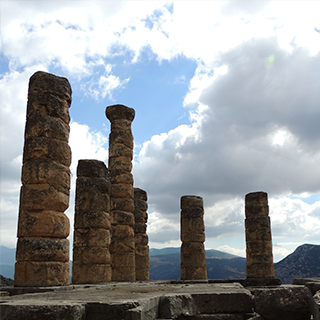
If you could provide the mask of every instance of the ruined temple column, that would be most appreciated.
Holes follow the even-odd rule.
[[[182,243],[181,248],[181,280],[194,280],[207,279],[207,270],[206,266],[204,242],[205,240],[204,225],[203,214],[204,216],[203,199],[198,196],[181,196],[181,239]]]
[[[111,234],[112,238],[110,247],[112,270],[112,281],[135,281],[135,251],[134,222],[134,200],[133,177],[131,173],[133,154],[133,138],[131,130],[131,124],[135,115],[134,109],[121,105],[114,105],[106,108],[106,115],[111,123],[111,131],[109,137],[109,164],[111,188]]]
[[[71,161],[71,151],[68,144],[69,134],[69,109],[71,102],[71,88],[67,79],[43,72],[37,72],[30,78],[29,85],[22,171],[18,228],[18,236],[14,282],[14,286],[46,286],[69,285],[69,242],[66,238],[69,234],[69,220],[64,212],[69,206],[70,172],[69,168]]]
[[[150,280],[149,261],[149,255],[148,236],[146,233],[148,216],[147,211],[148,206],[147,203],[147,193],[143,190],[138,188],[134,188],[134,203],[135,207],[134,211],[135,223],[134,229],[135,233],[135,260],[136,276],[136,280]]]
[[[74,231],[73,255],[72,276],[72,283],[76,284],[110,282],[111,280],[111,271],[109,246],[111,241],[110,228],[110,182],[108,178],[108,170],[103,161],[93,160],[79,160],[77,170]]]
[[[274,278],[275,276],[273,263],[272,244],[270,224],[268,200],[267,192],[255,192],[254,193],[250,193],[245,196],[245,216],[246,252],[246,278]]]

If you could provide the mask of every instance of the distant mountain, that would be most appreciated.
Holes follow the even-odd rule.
[[[291,284],[294,278],[307,278],[320,277],[320,245],[305,244],[296,248],[294,252],[279,262],[274,264],[276,277],[280,278],[282,283],[287,283]]]
[[[280,278],[283,284],[291,284],[294,278],[305,278],[320,277],[320,245],[305,244],[300,246],[291,254],[279,262],[274,264],[276,277]],[[208,276],[209,279],[237,279],[246,277],[246,259],[216,250],[206,250],[206,261]],[[150,249],[150,279],[155,280],[176,280],[180,279],[180,248],[175,248],[156,249]],[[13,279],[14,275],[15,250],[0,246],[0,274],[5,277]],[[72,269],[72,261],[70,261],[70,272]]]
[[[206,250],[206,261],[208,276],[211,279],[224,279],[228,278],[233,279],[245,278],[246,263],[246,259],[216,250]],[[167,248],[165,249],[150,249],[150,279],[155,280],[176,280],[180,279],[180,248]],[[168,249],[169,254],[164,253]]]
[[[1,274],[0,277],[0,287],[8,286],[12,286],[14,285],[14,281],[12,279],[4,277]]]

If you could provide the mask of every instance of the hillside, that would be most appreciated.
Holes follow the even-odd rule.
[[[305,278],[320,277],[320,245],[305,244],[296,248],[296,250],[278,263],[275,263],[275,271],[276,277],[280,278],[282,283],[292,283],[293,278]]]

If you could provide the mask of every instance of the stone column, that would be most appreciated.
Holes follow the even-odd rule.
[[[181,280],[194,280],[207,279],[207,274],[204,243],[205,239],[203,214],[204,216],[203,199],[198,196],[181,196],[181,239],[182,243],[181,248]]]
[[[22,172],[22,185],[20,195],[20,205],[19,210],[18,233],[14,282],[15,286],[46,286],[69,285],[69,242],[66,238],[69,234],[69,220],[64,212],[69,206],[70,172],[69,168],[71,161],[71,151],[68,144],[69,134],[69,109],[71,102],[71,88],[67,79],[43,72],[37,72],[30,79],[28,97]]]
[[[103,161],[93,160],[79,160],[77,170],[75,209],[74,234],[72,275],[72,283],[76,284],[110,282],[111,280],[111,271],[109,246],[111,241],[110,228],[110,182],[108,178],[108,170]]]
[[[149,259],[149,255],[148,236],[146,233],[148,216],[147,211],[148,206],[147,203],[147,193],[143,190],[138,188],[134,188],[134,203],[135,207],[134,212],[135,224],[134,228],[135,234],[135,260],[136,276],[136,280],[150,280]]]
[[[245,224],[246,246],[246,278],[274,278],[275,276],[273,263],[272,244],[270,224],[268,200],[267,192],[255,192],[254,193],[250,193],[245,196]]]
[[[121,105],[114,105],[106,108],[106,115],[111,123],[111,131],[109,137],[109,164],[111,188],[111,235],[112,239],[110,247],[112,270],[112,281],[135,281],[135,252],[134,223],[134,200],[133,177],[131,173],[133,154],[133,138],[131,130],[131,124],[135,115],[134,109]]]

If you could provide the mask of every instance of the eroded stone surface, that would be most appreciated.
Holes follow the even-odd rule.
[[[134,199],[133,178],[131,173],[133,154],[133,138],[131,130],[131,123],[134,119],[135,113],[134,109],[121,105],[114,105],[106,108],[106,115],[111,123],[111,131],[109,137],[109,164],[111,187],[111,220],[112,242],[110,247],[112,268],[112,281],[134,281],[136,277],[135,274],[135,256],[134,219],[133,210],[134,212]],[[120,227],[125,226],[125,228]]]
[[[86,283],[90,284],[111,281],[111,258],[109,249],[111,241],[110,204],[110,182],[108,178],[108,170],[102,161],[94,160],[79,160],[77,171],[75,214],[73,259],[72,282],[76,284]]]
[[[269,215],[268,198],[266,192],[254,192],[246,195],[245,200],[245,215],[246,217],[245,222],[246,248],[246,256],[247,260],[246,265],[246,274],[247,278],[274,278],[275,276],[273,262],[272,245],[270,221]]]
[[[180,234],[182,243],[181,248],[181,279],[186,280],[207,279],[207,274],[204,244],[205,239],[203,215],[204,215],[203,204],[202,198],[198,196],[183,196],[181,199],[181,232]]]
[[[22,173],[22,185],[20,195],[20,202],[18,228],[18,240],[15,270],[15,286],[46,286],[69,285],[69,243],[66,239],[69,234],[69,221],[64,212],[69,206],[70,172],[69,166],[71,162],[71,150],[68,144],[69,134],[69,109],[71,102],[71,88],[67,79],[43,72],[37,72],[30,78],[28,98]]]

